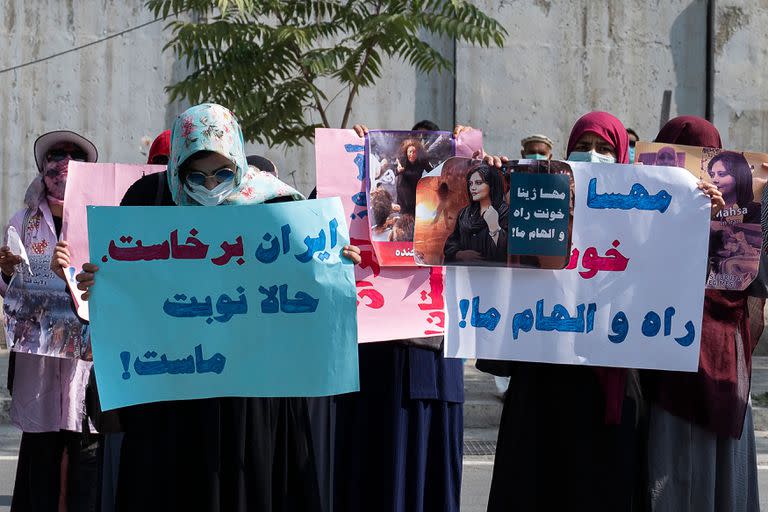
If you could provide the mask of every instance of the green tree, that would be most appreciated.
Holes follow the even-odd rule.
[[[346,94],[346,102],[339,127],[347,128],[354,101],[361,88],[372,86],[381,75],[383,57],[400,58],[422,73],[452,69],[452,63],[418,36],[425,33],[447,37],[485,47],[502,46],[507,33],[499,23],[466,0],[148,0],[147,5],[157,18],[172,19],[167,26],[173,33],[169,48],[193,70],[189,76],[168,88],[172,100],[185,99],[192,103],[211,101],[226,105],[238,114],[247,140],[261,143],[295,145],[312,138],[316,127],[333,127],[327,110],[330,100],[318,86],[320,79],[335,79],[340,85],[340,94]],[[322,121],[316,124],[306,122],[310,116]]]

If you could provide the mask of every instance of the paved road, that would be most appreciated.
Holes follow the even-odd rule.
[[[485,512],[486,509],[494,458],[490,456],[465,457],[463,472],[462,495],[462,512]],[[16,467],[18,447],[20,436],[13,426],[0,425],[0,512],[9,512]],[[759,482],[762,510],[768,511],[768,432],[758,433],[758,452]]]

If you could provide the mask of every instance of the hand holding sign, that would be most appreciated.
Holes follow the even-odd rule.
[[[711,217],[714,219],[717,215],[725,206],[725,202],[722,194],[714,184],[702,181],[699,181],[698,188],[707,196],[711,199],[711,204],[712,210]]]
[[[60,278],[66,281],[65,271],[70,265],[70,254],[68,241],[58,241],[55,247],[53,256],[51,260],[51,270]]]
[[[5,276],[12,276],[15,271],[15,266],[22,262],[22,258],[17,255],[12,253],[9,247],[5,246],[0,248],[0,269]]]
[[[83,266],[83,271],[76,276],[76,280],[78,283],[77,288],[84,292],[81,296],[82,301],[88,301],[90,297],[90,291],[95,283],[95,275],[99,268],[97,265],[90,263],[85,263]]]

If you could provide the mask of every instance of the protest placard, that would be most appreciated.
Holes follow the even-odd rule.
[[[419,265],[497,266],[560,269],[565,267],[569,261],[573,215],[572,191],[573,181],[570,168],[566,162],[525,160],[508,162],[500,170],[480,160],[455,157],[447,160],[421,179],[418,184],[414,244],[414,259]]]
[[[67,278],[67,283],[76,306],[78,316],[87,321],[89,320],[88,303],[82,300],[76,286],[75,275],[80,272],[83,263],[87,263],[89,255],[86,206],[118,206],[124,195],[131,185],[145,175],[164,171],[166,167],[162,165],[135,165],[104,163],[92,163],[69,161],[67,184],[65,192],[61,239],[69,242],[70,258],[70,267],[65,274]]]
[[[27,258],[29,265],[13,275],[3,301],[3,317],[7,344],[14,351],[55,357],[90,360],[91,356],[88,326],[83,324],[73,313],[70,297],[61,280],[51,269],[52,248],[41,243],[32,246]],[[21,229],[26,233],[37,230],[41,222],[46,222],[39,215],[27,219],[27,225]],[[14,228],[9,237],[19,237]],[[24,247],[19,243],[13,244],[9,241],[10,246]]]
[[[444,331],[443,268],[405,267],[385,267],[380,264],[373,249],[367,217],[370,209],[366,201],[364,149],[364,140],[352,130],[328,129],[316,129],[315,136],[317,187],[318,197],[339,197],[342,202],[352,241],[362,249],[362,263],[354,268],[358,300],[358,341],[362,343],[441,335]]]
[[[339,199],[326,199],[317,201],[213,208],[195,207],[88,207],[90,257],[100,265],[90,304],[94,356],[102,408],[108,409],[146,402],[224,396],[315,396],[345,393],[358,390],[355,301],[353,265],[340,254],[349,239]]]
[[[658,143],[638,142],[636,147],[637,161],[645,165],[675,165],[686,169],[699,179],[714,183],[723,194],[726,206],[711,220],[707,288],[727,290],[746,290],[755,279],[759,272],[761,251],[765,251],[768,240],[763,238],[761,226],[761,202],[766,178],[761,164],[768,161],[768,154],[724,150],[720,149]],[[756,169],[763,179],[752,179]]]
[[[638,166],[608,164],[570,163],[575,181],[575,207],[571,261],[565,270],[543,270],[448,267],[446,281],[447,313],[446,356],[691,371],[697,370],[704,294],[710,202],[697,188],[697,180],[685,171],[672,167]]]
[[[366,173],[368,185],[369,220],[372,244],[379,262],[386,266],[413,266],[413,240],[416,211],[416,196],[419,180],[447,159],[455,155],[455,142],[450,132],[372,130],[366,136]],[[383,208],[384,202],[392,205],[390,209]]]

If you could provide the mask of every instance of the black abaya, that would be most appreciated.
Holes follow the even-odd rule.
[[[321,510],[318,481],[306,398],[214,398],[210,399],[162,402],[120,409],[121,424],[126,431],[122,449],[117,494],[117,511],[164,511],[174,510],[216,512],[298,512]],[[164,172],[144,177],[134,184],[125,195],[122,205],[172,205]]]

